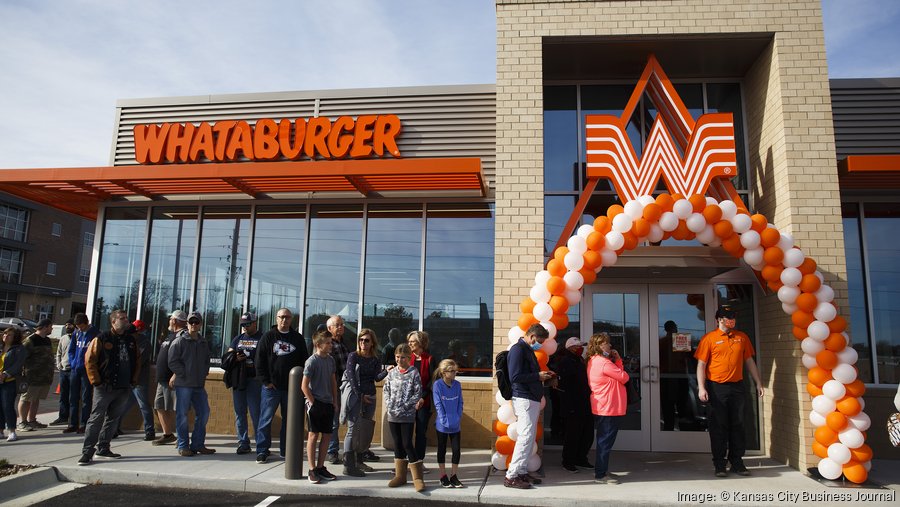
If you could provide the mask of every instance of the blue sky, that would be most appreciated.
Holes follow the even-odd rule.
[[[108,165],[115,106],[117,99],[226,93],[446,84],[489,83],[495,82],[495,21],[493,0],[306,0],[302,2],[209,0],[140,2],[136,0],[108,1],[97,0],[45,1],[6,0],[0,3],[0,168]],[[827,50],[831,77],[900,77],[900,30],[900,2],[889,0],[826,0],[823,7]],[[47,139],[55,139],[52,149],[48,149]]]

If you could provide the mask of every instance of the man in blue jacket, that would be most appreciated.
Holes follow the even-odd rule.
[[[98,327],[90,325],[87,315],[79,312],[74,318],[75,329],[68,351],[70,369],[69,402],[70,408],[68,426],[62,433],[70,433],[77,432],[83,435],[92,407],[92,401],[93,389],[87,374],[85,362],[85,353],[92,340],[99,335]]]
[[[540,411],[541,400],[543,396],[543,382],[551,379],[555,374],[549,371],[541,371],[534,351],[540,349],[544,341],[550,337],[548,331],[539,324],[533,324],[527,331],[525,337],[520,339],[510,350],[507,361],[509,376],[512,386],[512,402],[517,418],[518,436],[504,482],[505,487],[520,489],[529,489],[534,484],[539,484],[541,480],[528,475],[526,465],[535,444],[536,428]]]

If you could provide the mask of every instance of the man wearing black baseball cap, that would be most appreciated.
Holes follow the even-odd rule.
[[[247,454],[251,452],[249,431],[247,421],[248,409],[254,432],[258,427],[260,407],[261,384],[257,376],[255,365],[256,350],[262,334],[258,328],[257,315],[251,312],[246,312],[240,316],[241,333],[232,340],[230,347],[223,357],[222,363],[229,380],[226,384],[232,389],[232,393],[235,415],[236,432],[238,439],[237,454]]]
[[[743,370],[745,366],[755,383],[758,396],[763,397],[764,391],[757,367],[753,359],[754,351],[751,341],[745,333],[735,330],[736,313],[732,308],[722,306],[716,313],[717,329],[708,333],[702,338],[694,355],[698,362],[697,368],[698,394],[701,402],[710,402],[709,433],[716,477],[727,477],[726,463],[730,462],[732,472],[745,476],[750,474],[742,460],[746,448],[743,422],[744,416],[744,403],[747,395],[743,382]]]

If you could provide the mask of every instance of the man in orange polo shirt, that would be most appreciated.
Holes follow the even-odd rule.
[[[694,356],[698,361],[697,369],[698,391],[700,402],[710,402],[709,421],[709,434],[716,477],[727,477],[726,463],[731,462],[731,471],[744,476],[751,475],[742,461],[746,446],[743,420],[746,392],[743,386],[743,370],[745,366],[756,385],[757,395],[762,398],[764,391],[757,367],[753,359],[754,351],[751,341],[745,333],[735,330],[735,313],[731,308],[721,307],[716,314],[717,329],[705,335],[701,340]]]

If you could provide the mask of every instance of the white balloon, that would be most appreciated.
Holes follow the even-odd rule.
[[[541,458],[538,454],[533,454],[527,459],[526,468],[528,472],[534,472],[540,469],[541,465]]]
[[[747,249],[751,249],[759,247],[761,239],[760,234],[754,230],[750,230],[745,232],[740,235],[740,242],[743,247]]]
[[[495,400],[497,404],[501,406],[507,403],[509,403],[509,400],[504,399],[501,392],[498,390],[495,395]]]
[[[794,245],[794,240],[792,236],[784,233],[780,233],[780,237],[779,241],[777,245],[784,253],[792,249]]]
[[[584,224],[577,229],[577,235],[581,237],[586,240],[595,230],[591,224]]]
[[[826,425],[826,417],[813,410],[809,414],[809,419],[812,424],[817,427]]]
[[[839,441],[851,449],[855,449],[863,445],[865,439],[861,431],[853,427],[848,427],[838,432]]]
[[[796,304],[792,303],[782,303],[782,308],[784,313],[790,315],[791,315],[800,308]]]
[[[831,399],[824,395],[820,395],[813,398],[812,402],[812,406],[813,410],[824,417],[835,410],[836,404],[835,400]]]
[[[626,214],[622,213],[613,217],[612,226],[612,230],[623,234],[631,230],[633,223],[633,219]]]
[[[583,254],[571,251],[564,256],[563,262],[567,269],[573,271],[577,271],[581,269],[584,265],[584,261]]]
[[[838,364],[832,371],[832,377],[843,384],[849,384],[856,380],[857,374],[855,367],[849,364]]]
[[[517,419],[515,413],[514,409],[511,403],[507,403],[501,406],[500,406],[497,412],[497,419],[506,424],[510,424],[515,423]]]
[[[642,206],[646,207],[648,204],[655,203],[655,198],[651,195],[642,195],[644,196],[640,196],[637,200],[640,202]]]
[[[557,350],[558,346],[558,342],[552,338],[545,341],[542,346],[542,350],[546,352],[548,356],[552,356]]]
[[[546,397],[544,396],[542,396],[540,404],[540,410],[544,410],[546,406]]]
[[[846,389],[844,385],[840,382],[836,380],[829,380],[822,386],[823,394],[830,399],[837,401],[843,397],[846,393]]]
[[[510,424],[509,423],[507,430],[507,436],[511,439],[515,441],[518,437],[517,423],[515,422]]]
[[[824,275],[818,270],[813,273],[820,281],[823,285],[825,282],[825,280]]]
[[[706,205],[708,206],[713,205],[717,205],[718,203],[715,198],[707,196],[706,199]]]
[[[617,261],[618,257],[615,251],[604,248],[601,252],[602,266],[607,267],[615,265]]]
[[[845,346],[842,350],[836,353],[837,356],[841,364],[854,365],[858,362],[858,353],[853,347],[849,346]]]
[[[837,311],[834,305],[830,303],[819,303],[813,313],[816,319],[823,322],[830,322],[835,319],[837,315]]]
[[[756,247],[745,250],[743,257],[744,261],[749,265],[754,268],[761,263],[764,263],[764,251],[761,247]]]
[[[650,225],[650,232],[648,233],[647,240],[652,243],[657,243],[663,240],[664,232],[657,222]]]
[[[684,220],[690,216],[693,211],[693,205],[686,199],[680,199],[674,203],[673,208],[674,213],[679,219]]]
[[[569,304],[569,306],[573,306],[579,303],[581,299],[581,292],[578,290],[570,290],[565,290],[565,297]]]
[[[865,399],[862,397],[857,398],[857,399],[860,405],[862,412],[865,408]]]
[[[493,467],[499,471],[505,471],[507,468],[506,460],[506,456],[499,453],[500,452],[496,452],[492,454],[491,462]]]
[[[540,321],[539,324],[547,330],[549,334],[549,339],[545,343],[545,344],[556,337],[557,333],[557,328],[552,322],[548,321]]]
[[[805,337],[801,342],[801,350],[805,353],[814,356],[825,349],[825,346],[823,342],[815,340],[809,337]]]
[[[720,247],[722,243],[720,238],[716,237],[714,240],[709,243],[708,244],[709,247],[715,247],[713,248]]]
[[[702,214],[698,213],[692,213],[686,220],[687,227],[691,232],[698,233],[704,230],[707,226],[705,218]]]
[[[814,293],[816,297],[820,303],[828,303],[833,301],[835,294],[833,289],[828,285],[822,285],[819,290]]]
[[[800,295],[801,291],[800,289],[796,287],[783,286],[778,289],[777,295],[779,300],[784,303],[795,303],[796,299]]]
[[[826,323],[819,321],[814,321],[808,326],[807,330],[809,337],[815,340],[819,341],[823,341],[829,337],[830,331]]]
[[[624,204],[624,214],[631,218],[632,221],[642,217],[643,211],[643,206],[639,200],[632,200]]]
[[[722,210],[722,219],[730,221],[736,215],[737,211],[737,206],[733,201],[729,200],[725,200],[721,202],[720,201],[719,206]]]
[[[848,420],[848,424],[860,431],[867,431],[871,425],[871,419],[865,412],[861,412],[856,415],[847,418]]]
[[[546,286],[546,283],[542,284],[537,284],[530,289],[529,295],[532,300],[539,303],[542,302],[547,303],[550,299],[551,295],[549,291]]]
[[[797,248],[792,248],[784,251],[783,266],[790,268],[796,268],[800,266],[805,260],[805,256],[801,250]]]
[[[796,268],[785,268],[782,272],[780,278],[781,282],[786,286],[794,287],[798,286],[803,276],[801,272]]]
[[[696,239],[703,244],[709,244],[717,238],[713,226],[706,224],[702,230],[697,233]]]
[[[543,270],[536,273],[534,280],[536,285],[545,286],[552,276],[547,270]]]
[[[832,480],[838,479],[842,474],[842,466],[829,458],[824,458],[818,462],[817,470],[825,479]]]
[[[533,455],[537,454],[538,450],[538,446],[537,445],[533,445],[531,448],[531,455]]]
[[[864,467],[867,472],[871,471],[871,465],[872,467],[871,460],[870,460],[862,463],[861,463]]]
[[[535,306],[532,312],[535,318],[539,321],[546,321],[553,317],[553,310],[548,303],[544,302],[538,302]]]
[[[508,339],[510,343],[516,343],[520,338],[524,336],[524,332],[517,326],[513,326],[508,333]]]
[[[811,369],[817,366],[817,362],[815,356],[807,354],[803,354],[801,359],[803,364],[807,369]]]
[[[661,216],[659,220],[659,225],[661,229],[665,232],[672,232],[677,228],[679,221],[678,217],[672,212],[664,212]]]
[[[741,234],[747,232],[751,229],[752,223],[750,216],[742,213],[737,214],[730,220],[732,224],[734,232]]]
[[[613,251],[617,251],[624,246],[624,239],[623,235],[619,232],[615,231],[610,231],[605,235],[606,243],[606,248]]]
[[[567,286],[567,290],[578,290],[582,287],[584,283],[584,279],[580,272],[576,271],[569,271],[563,276],[564,282],[565,280]]]
[[[576,253],[581,256],[586,252],[587,248],[585,239],[580,236],[576,235],[569,238],[567,242],[567,246],[571,253]]]
[[[834,443],[829,445],[827,451],[828,457],[838,464],[842,465],[850,461],[851,457],[850,449],[842,443]]]

